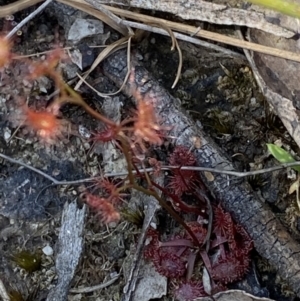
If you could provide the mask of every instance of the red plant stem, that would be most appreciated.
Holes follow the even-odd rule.
[[[107,125],[113,127],[119,127],[119,125],[107,118],[90,107],[81,97],[78,93],[77,93],[70,87],[67,84],[63,83],[63,87],[69,94],[69,96],[64,96],[56,98],[51,104],[50,107],[59,106],[59,107],[65,103],[69,103],[81,106],[85,111],[93,117],[101,121]]]
[[[130,149],[128,145],[127,138],[120,135],[119,134],[119,138],[122,150],[125,157],[126,163],[127,161],[127,166],[129,182],[132,185],[136,184],[135,182],[133,173],[132,168],[133,168],[132,161],[132,157],[130,154]]]
[[[203,251],[200,251],[200,254],[203,262],[205,266],[209,273],[210,275],[212,270],[211,262],[206,251],[205,250],[201,250]]]
[[[120,141],[121,147],[127,163],[128,177],[130,186],[129,184],[124,187],[130,187],[145,194],[149,196],[153,196],[159,203],[179,224],[183,226],[183,227],[190,235],[194,242],[195,246],[200,246],[197,238],[195,235],[179,215],[175,211],[172,207],[167,204],[158,194],[155,190],[148,189],[141,186],[136,183],[135,178],[133,172],[133,167],[136,168],[136,167],[132,162],[132,158],[130,152],[130,148],[127,139],[121,132],[118,136],[118,140]],[[111,126],[116,126],[116,124],[95,111],[86,104],[76,92],[69,88],[71,90],[70,93],[74,94],[75,97],[69,102],[82,106],[88,113],[92,112],[91,115]],[[60,105],[64,102],[58,100],[51,105]],[[163,192],[164,190],[162,187],[156,184],[158,189]],[[118,189],[122,189],[121,187]],[[95,117],[98,116],[99,118]],[[108,120],[108,122],[105,121]]]
[[[227,242],[228,241],[227,238],[223,237],[219,237],[219,236],[211,242],[210,246],[211,248],[215,248]]]
[[[172,199],[174,203],[178,204],[178,207],[186,212],[191,212],[201,216],[203,216],[203,211],[202,213],[197,207],[186,204],[176,195],[169,193],[168,190],[162,187],[156,183],[152,181],[151,180],[151,184],[155,187],[159,189],[166,195]]]
[[[197,255],[197,252],[191,252],[188,257],[187,266],[187,271],[186,278],[188,282],[191,278],[193,273],[194,268]]]
[[[156,191],[144,188],[136,184],[139,187],[134,186],[134,188],[138,190],[143,192],[148,195],[151,195],[157,199],[159,203],[179,224],[183,226],[183,227],[188,233],[191,237],[194,243],[194,246],[197,246],[201,248],[201,246],[196,236],[190,228],[171,206],[170,206],[158,195]],[[154,182],[151,182],[151,184],[160,190],[164,193],[165,189],[164,189],[159,185]],[[168,193],[166,190],[166,194],[168,195]]]
[[[149,188],[150,187],[152,186],[151,180],[148,173],[147,173],[146,168],[143,163],[144,170],[144,174]]]
[[[189,234],[193,240],[195,246],[201,247],[199,244],[198,240],[194,233],[193,232],[183,220],[176,212],[171,206],[170,206],[158,195],[156,191],[147,189],[135,183],[135,185],[133,185],[133,188],[146,194],[146,195],[150,195],[156,198],[159,203],[179,224],[183,226],[183,227]]]
[[[102,115],[103,114],[100,114],[91,108],[88,104],[84,102],[81,106],[82,106],[85,111],[95,118],[112,127],[118,127],[118,125],[116,123]]]
[[[190,188],[187,183],[184,176],[183,177],[181,170],[182,166],[181,164],[178,170],[180,176],[183,182],[186,187],[186,188],[190,189]]]
[[[186,239],[174,239],[174,240],[163,242],[159,242],[159,247],[166,247],[181,246],[193,248],[194,246],[194,245],[190,240]]]

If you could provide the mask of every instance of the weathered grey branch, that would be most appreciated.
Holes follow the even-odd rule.
[[[200,0],[191,0],[187,1],[179,0],[159,0],[161,1],[153,0],[124,0],[117,3],[124,6],[166,12],[176,15],[187,20],[197,20],[216,24],[245,26],[251,28],[256,28],[278,36],[289,38],[295,35],[294,31],[281,26],[281,24],[276,24],[269,21],[264,11],[248,10],[237,8],[233,8],[228,5],[222,4],[217,4],[212,2]],[[96,2],[104,4],[114,4],[115,1],[107,0],[93,0]]]
[[[77,206],[76,202],[69,203],[71,204],[66,203],[62,215],[62,223],[58,240],[58,250],[56,258],[56,269],[58,277],[58,281],[56,287],[51,290],[47,298],[47,301],[63,301],[67,300],[67,296],[69,291],[69,287],[72,280],[81,255],[83,247],[83,238],[84,220],[86,209],[84,205],[81,210]]]
[[[101,4],[115,4],[122,5],[126,7],[133,7],[154,10],[171,13],[179,16],[184,19],[191,19],[218,24],[227,25],[233,25],[246,26],[250,28],[256,28],[273,34],[279,36],[289,38],[294,36],[296,32],[294,28],[283,25],[278,21],[276,16],[270,15],[260,8],[259,11],[253,10],[247,10],[235,8],[221,4],[217,4],[201,0],[191,0],[187,1],[179,0],[146,0],[98,0],[94,2]],[[0,18],[14,13],[42,1],[43,0],[20,0],[11,4],[1,6],[0,14]],[[113,24],[110,25],[114,28]]]
[[[255,195],[245,180],[241,179],[232,181],[228,175],[216,175],[213,181],[206,179],[204,174],[200,174],[207,186],[216,198],[220,200],[225,208],[232,213],[237,222],[243,225],[251,236],[254,242],[256,250],[274,266],[281,277],[286,280],[292,289],[300,296],[300,246],[289,234],[266,205],[262,203]],[[147,95],[147,98],[155,99],[157,112],[163,122],[163,126],[173,126],[168,136],[177,137],[175,144],[195,148],[194,152],[197,157],[199,166],[212,167],[228,170],[233,170],[232,164],[221,151],[192,120],[186,113],[176,106],[176,100],[154,79],[149,74],[143,67],[133,60],[133,65],[136,65],[134,71],[134,80],[127,84],[126,89],[127,93],[136,89],[143,95]],[[120,51],[111,56],[104,64],[103,68],[106,75],[112,79],[118,85],[120,86],[126,73],[126,52]],[[197,149],[194,144],[195,139],[201,142]]]

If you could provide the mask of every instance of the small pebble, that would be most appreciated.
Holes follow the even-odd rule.
[[[256,98],[252,97],[250,100],[250,104],[253,106],[256,105],[257,101],[256,102]]]
[[[151,222],[150,225],[153,229],[157,229],[157,224],[153,222]]]
[[[79,125],[78,130],[80,135],[85,138],[88,139],[91,137],[91,134],[88,130],[88,129],[81,125]]]
[[[47,256],[49,256],[53,255],[53,248],[48,245],[46,246],[42,249],[43,253]]]
[[[119,274],[115,271],[110,273],[110,278],[112,279],[119,276]]]
[[[115,222],[111,222],[107,225],[111,228],[116,228],[118,224]]]
[[[5,128],[4,133],[4,139],[6,142],[10,139],[11,135],[11,130],[9,128]]]

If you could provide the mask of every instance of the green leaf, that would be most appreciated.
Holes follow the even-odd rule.
[[[300,18],[300,5],[294,0],[250,0],[252,3],[264,6],[282,13],[293,17]]]
[[[295,160],[291,155],[291,154],[286,151],[282,148],[274,144],[267,144],[268,149],[271,154],[281,163],[290,163],[295,162]],[[299,172],[300,172],[300,166],[294,166],[293,169],[294,169]]]

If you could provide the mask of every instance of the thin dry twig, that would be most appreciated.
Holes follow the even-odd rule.
[[[1,153],[0,152],[0,157],[14,164],[16,164],[24,167],[35,172],[35,173],[39,174],[48,179],[55,184],[59,184],[60,181],[58,181],[54,178],[38,169],[32,166],[18,160],[12,158]]]
[[[23,55],[18,55],[14,56],[14,59],[21,59],[33,57],[39,57],[45,54],[49,54],[49,53],[53,52],[53,49],[48,50],[44,51],[31,54]],[[66,51],[68,51],[73,48],[71,47],[63,47],[62,49]]]
[[[78,4],[76,8],[85,12],[101,20],[108,25],[125,36],[129,33],[128,32],[127,29],[117,23],[101,11],[94,9],[86,3],[84,4]],[[43,1],[44,0],[20,0],[11,4],[0,6],[0,18],[2,18],[8,15],[11,15],[22,10],[39,3]]]
[[[138,21],[142,20],[146,23],[162,23],[164,24],[173,30],[181,32],[186,33],[210,40],[226,44],[233,46],[255,51],[262,53],[271,55],[295,61],[300,62],[300,54],[275,48],[265,46],[250,42],[245,41],[232,37],[227,36],[217,33],[201,29],[201,30],[193,26],[185,24],[174,22],[167,20],[146,15],[134,12],[127,10],[120,9],[120,8],[105,6],[110,10],[116,14],[124,17]],[[74,2],[79,3],[85,0],[60,0],[58,1],[63,2],[66,4],[73,5]]]
[[[296,161],[294,162],[281,164],[277,166],[272,167],[259,170],[252,171],[246,172],[239,172],[214,168],[203,167],[183,166],[162,166],[161,169],[163,171],[169,171],[173,169],[188,170],[199,171],[203,172],[206,171],[214,173],[229,175],[241,178],[272,172],[296,166],[300,166],[300,161]],[[128,175],[128,171],[121,172],[117,173],[107,173],[98,177],[91,177],[78,180],[70,181],[61,181],[57,180],[44,172],[25,163],[0,153],[0,157],[14,164],[17,164],[33,171],[39,174],[48,179],[55,185],[76,185],[87,182],[91,182],[98,178],[109,177],[113,177],[124,176]],[[132,174],[148,172],[152,172],[155,170],[152,168],[148,168],[146,169],[142,169],[137,171],[132,169]]]
[[[52,1],[53,0],[46,0],[45,2],[34,11],[30,14],[23,20],[12,29],[6,36],[6,38],[10,38],[22,27],[32,19],[49,5]]]
[[[154,22],[163,23],[168,26],[173,30],[193,35],[210,40],[250,50],[283,58],[294,61],[300,62],[300,54],[292,52],[257,44],[252,42],[242,41],[239,39],[201,29],[201,30],[193,26],[166,20],[122,9],[103,5],[106,8],[117,15],[139,21],[142,20],[149,23]],[[60,2],[81,10],[102,20],[115,29],[117,24],[101,12],[93,8],[83,0],[57,0]],[[21,0],[9,5],[1,6],[0,14],[0,18],[11,14],[43,1],[41,0]],[[121,32],[125,35],[128,33],[123,31]],[[102,18],[110,19],[105,21]],[[120,31],[119,26],[116,30]]]
[[[245,59],[244,55],[221,46],[201,40],[192,36],[176,32],[172,32],[176,38],[176,39],[195,44],[215,51],[220,52],[231,57],[237,57],[241,59],[246,60]],[[123,23],[128,26],[139,29],[156,33],[167,36],[168,35],[163,29],[155,27],[145,24],[137,22],[125,20],[123,20]]]
[[[127,36],[128,34],[128,30],[122,26],[117,23],[105,14],[102,12],[93,8],[92,6],[86,3],[78,3],[78,5],[74,8],[76,8],[89,14],[99,19],[114,29],[120,33],[124,36]]]
[[[43,192],[51,187],[59,185],[79,185],[83,183],[96,181],[94,180],[105,177],[109,178],[112,177],[133,175],[133,174],[146,172],[149,173],[154,171],[153,168],[149,168],[140,170],[132,170],[124,172],[114,173],[107,173],[103,175],[96,177],[85,178],[83,179],[71,181],[61,181],[57,180],[49,175],[38,169],[25,163],[0,153],[0,157],[14,164],[17,164],[35,172],[46,178],[52,182],[52,183],[42,188],[39,192],[36,197],[35,202],[36,203]],[[208,171],[214,173],[229,175],[241,178],[275,171],[290,167],[296,166],[300,166],[300,161],[294,161],[296,162],[281,164],[281,165],[259,170],[247,172],[239,172],[203,167],[179,166],[162,166],[161,170],[166,170],[168,171],[174,169],[188,170],[201,171]]]
[[[124,27],[123,28],[125,31],[127,28],[122,23],[122,19],[117,16],[105,7],[98,2],[94,0],[86,0],[87,4],[88,3],[106,15],[111,19],[117,24]]]
[[[173,84],[171,88],[173,89],[175,87],[179,80],[181,73],[183,62],[182,52],[179,45],[177,40],[173,32],[169,27],[162,23],[156,23],[152,22],[154,23],[149,23],[148,25],[157,27],[161,27],[163,29],[168,33],[171,38],[172,42],[171,51],[172,51],[176,48],[178,52],[179,58],[179,63],[178,65],[176,77]]]
[[[186,33],[217,42],[223,43],[229,45],[246,49],[283,58],[294,61],[300,62],[300,54],[293,52],[270,47],[246,41],[243,41],[237,38],[227,36],[217,33],[208,31],[202,29],[200,30],[194,26],[189,25],[175,22],[138,13],[114,7],[102,5],[116,14],[124,17],[138,21],[142,20],[146,23],[160,23],[164,24],[173,30],[181,32]],[[60,2],[73,7],[77,8],[84,7],[84,3],[87,3],[83,0],[57,0]]]
[[[131,73],[131,54],[131,46],[132,36],[130,36],[128,40],[127,47],[127,72],[124,79],[122,84],[119,89],[115,92],[111,93],[107,93],[103,95],[107,96],[112,96],[117,94],[121,92],[126,84],[129,77]]]
[[[272,19],[272,13],[262,7],[254,5],[250,5],[246,7],[240,7],[239,2],[235,2],[239,7],[235,5],[231,6],[229,1],[190,0],[175,1],[165,0],[156,1],[126,0],[117,0],[119,6],[128,7],[135,9],[144,9],[158,11],[175,15],[185,20],[196,20],[202,22],[207,22],[212,24],[241,26],[251,28],[255,28],[280,37],[289,38],[293,37],[297,31],[285,27],[281,24],[279,24]],[[96,0],[99,2],[112,6],[114,1],[110,0]],[[269,1],[256,0],[256,1],[273,3],[274,8],[276,0]]]
[[[39,3],[43,1],[41,0],[20,0],[13,3],[6,5],[0,6],[0,18],[2,18],[6,16],[11,15],[22,10]]]
[[[107,287],[114,283],[118,278],[119,280],[120,274],[119,274],[117,275],[111,279],[101,284],[90,287],[76,288],[70,289],[69,292],[72,293],[87,293],[94,292],[94,291],[102,289]]]
[[[18,125],[16,129],[14,131],[10,137],[7,141],[7,144],[9,144],[11,140],[15,137],[17,133],[22,126],[22,124],[21,124],[19,125]]]
[[[131,44],[132,36],[129,36],[127,44],[127,72],[123,82],[119,89],[115,92],[109,93],[104,93],[100,92],[93,87],[86,81],[84,77],[83,77],[77,73],[76,74],[80,79],[85,84],[98,95],[103,98],[112,96],[117,94],[121,92],[124,86],[125,86],[130,75],[131,69],[130,59],[131,53]],[[111,53],[117,50],[118,49],[116,49],[109,53]],[[76,89],[77,85],[75,88]]]
[[[187,20],[191,19],[206,22],[223,25],[237,25],[252,28],[256,28],[280,36],[288,38],[294,36],[295,32],[275,24],[267,20],[263,10],[261,11],[256,11],[256,8],[248,10],[233,8],[227,6],[223,4],[218,4],[206,1],[198,0],[189,0],[190,8],[177,5],[168,5],[168,1],[158,1],[122,0],[118,1],[106,0],[108,1],[98,0],[99,3],[113,5],[115,4],[128,7],[137,8],[144,8],[150,10],[154,10],[163,11],[167,13],[175,14]],[[1,6],[0,17],[4,17],[5,15],[12,14],[18,11],[43,0],[20,0],[10,5]]]
[[[125,43],[129,41],[130,36],[128,36],[122,38],[107,46],[98,56],[92,65],[86,73],[84,74],[83,79],[86,79],[89,74],[106,58],[109,54],[113,53],[113,52],[125,47]],[[76,85],[74,89],[76,91],[79,89],[83,82],[81,79]]]

